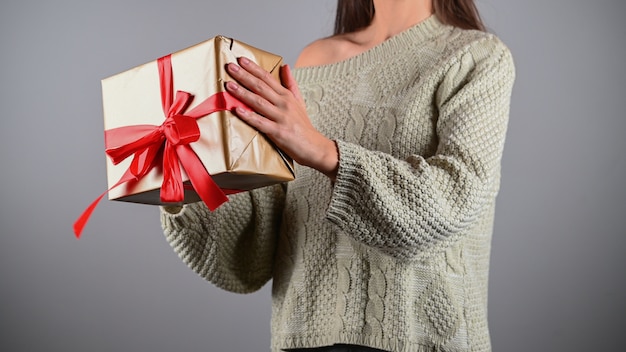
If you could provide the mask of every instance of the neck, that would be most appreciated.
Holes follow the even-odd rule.
[[[366,30],[371,33],[371,38],[378,41],[383,41],[409,28],[426,19],[433,14],[433,7],[432,0],[373,0],[375,9],[375,15],[370,26]]]

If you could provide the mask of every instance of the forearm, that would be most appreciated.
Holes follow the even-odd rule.
[[[193,270],[205,279],[226,290],[243,293],[255,291],[264,285],[271,277],[274,249],[282,209],[283,195],[282,187],[278,185],[230,196],[231,200],[213,212],[209,211],[203,203],[186,204],[177,214],[170,214],[167,210],[171,211],[176,209],[162,209],[161,216],[162,225],[166,238],[180,258]]]

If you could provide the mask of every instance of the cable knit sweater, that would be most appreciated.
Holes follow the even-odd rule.
[[[272,279],[272,351],[344,343],[365,345],[390,351],[490,351],[487,317],[487,282],[495,200],[499,187],[500,167],[515,69],[508,48],[493,34],[464,30],[442,24],[434,15],[430,18],[363,53],[339,63],[294,70],[312,122],[324,134],[338,142],[339,168],[335,183],[314,170],[297,166],[297,179],[286,185],[278,185],[231,196],[230,201],[212,213],[200,202],[177,209],[162,209],[161,221],[167,239],[185,263],[198,274],[223,289],[242,293],[255,291]]]

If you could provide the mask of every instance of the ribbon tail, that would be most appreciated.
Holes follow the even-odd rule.
[[[166,141],[163,157],[163,178],[160,196],[161,201],[165,203],[179,203],[184,201],[184,193],[182,177],[180,167],[179,159],[177,158],[175,146],[172,146],[169,141]]]
[[[74,233],[76,238],[79,239],[81,235],[83,230],[92,214],[96,207],[104,196],[107,194],[108,190],[104,192],[91,203],[75,222],[73,226]]]
[[[162,145],[152,145],[142,150],[136,152],[130,165],[129,170],[135,177],[138,180],[144,176],[160,162],[161,162],[162,156],[159,155]]]
[[[84,211],[75,222],[73,226],[74,233],[76,238],[79,239],[81,235],[83,230],[90,218],[93,212],[99,203],[102,199],[108,192],[122,184],[137,178],[128,170],[127,170],[117,183],[104,192],[91,203]]]
[[[185,170],[194,189],[201,199],[207,206],[212,211],[216,209],[228,200],[227,196],[215,182],[206,170],[201,162],[191,148],[187,145],[181,145],[176,148],[176,150],[182,165]]]

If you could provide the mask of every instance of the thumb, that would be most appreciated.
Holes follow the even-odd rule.
[[[299,101],[303,103],[303,99],[296,81],[293,77],[289,65],[282,65],[280,68],[280,76],[283,86],[287,88]]]

